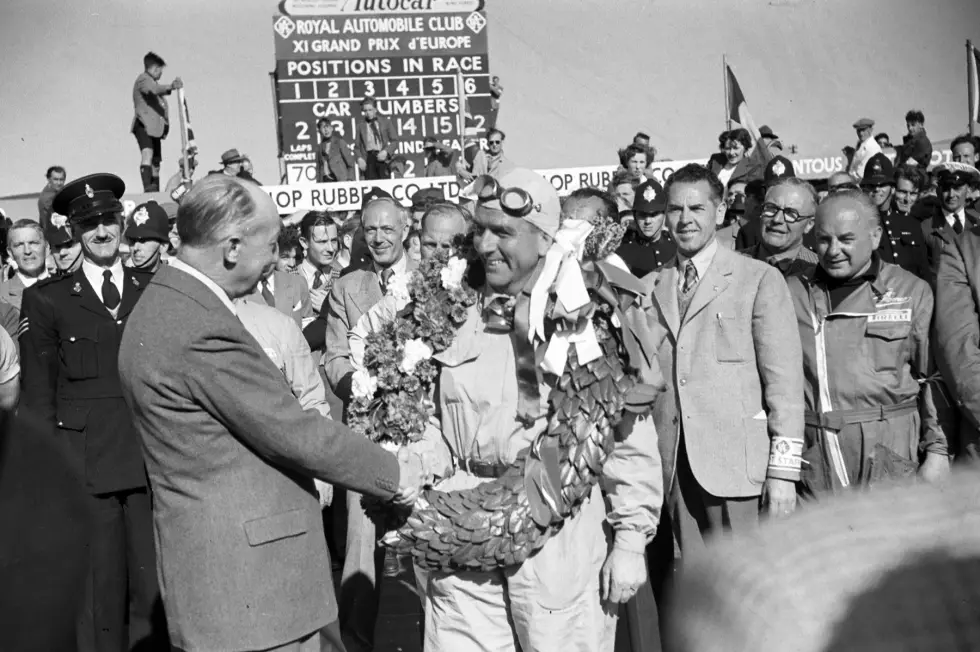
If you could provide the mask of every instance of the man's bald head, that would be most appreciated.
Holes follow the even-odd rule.
[[[454,255],[457,246],[470,228],[466,217],[460,208],[454,205],[445,204],[435,206],[426,211],[422,218],[420,239],[422,260],[428,259],[438,254],[443,253],[448,256]]]
[[[868,269],[874,252],[878,246],[882,233],[877,209],[869,198],[859,191],[849,190],[829,195],[817,208],[814,228],[820,265],[830,277],[842,280],[855,277]]]
[[[830,176],[827,183],[828,191],[832,193],[844,190],[855,189],[859,189],[858,185],[852,177],[846,172],[836,172]]]

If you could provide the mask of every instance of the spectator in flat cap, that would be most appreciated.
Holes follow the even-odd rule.
[[[877,251],[882,261],[897,265],[921,278],[929,280],[928,253],[919,222],[894,209],[895,173],[891,162],[885,154],[879,153],[871,158],[865,168],[862,189],[877,208],[882,234]]]
[[[20,310],[24,291],[39,281],[49,276],[46,266],[47,246],[42,229],[36,221],[28,219],[20,219],[13,223],[7,234],[7,251],[17,271],[11,278],[0,281],[0,298]]]
[[[877,142],[872,137],[874,121],[868,118],[861,118],[852,125],[857,134],[857,144],[853,156],[850,161],[847,171],[855,181],[859,182],[863,179],[865,166],[870,158],[876,154],[881,153],[881,149]]]
[[[48,243],[56,268],[55,275],[61,276],[74,273],[81,265],[82,261],[81,250],[82,252],[81,242],[75,238],[65,216],[53,216],[52,221],[45,233],[45,238]]]
[[[129,241],[131,246],[131,254],[128,266],[148,272],[156,272],[162,263],[162,250],[169,240],[169,221],[166,211],[155,201],[150,201],[138,206],[132,214],[130,223],[124,234],[125,239]]]
[[[458,152],[446,144],[431,136],[425,138],[423,149],[425,156],[424,177],[453,176],[454,174]]]
[[[903,145],[897,149],[896,160],[899,164],[924,168],[928,167],[931,161],[933,148],[924,128],[925,118],[922,111],[913,109],[907,112],[905,118],[908,132],[903,138]]]

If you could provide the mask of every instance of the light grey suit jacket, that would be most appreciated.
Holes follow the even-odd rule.
[[[142,72],[136,79],[133,90],[134,114],[131,129],[135,128],[136,122],[141,121],[148,135],[155,138],[162,138],[165,134],[169,125],[168,106],[166,96],[171,92],[168,87],[160,84],[146,72]]]
[[[14,274],[11,278],[3,280],[0,284],[0,299],[12,305],[19,310],[21,309],[22,299],[25,288],[23,282],[18,274]]]
[[[350,379],[353,372],[353,367],[350,361],[350,350],[348,340],[348,332],[361,316],[379,302],[383,296],[380,285],[380,280],[371,263],[369,262],[339,277],[334,283],[325,304],[326,308],[326,324],[324,365],[327,378],[331,388],[338,398],[346,403],[350,397]],[[418,265],[411,259],[407,259],[407,272],[412,273]]]
[[[273,296],[276,310],[291,318],[302,328],[302,319],[314,316],[311,303],[309,291],[305,280],[301,275],[275,271],[273,275]],[[262,304],[266,303],[258,286],[255,292],[245,297],[246,301]]]
[[[152,491],[159,580],[173,644],[183,650],[253,650],[279,646],[309,634],[336,618],[337,612],[319,506],[311,476],[373,496],[389,499],[398,488],[399,468],[394,456],[337,422],[326,419],[314,410],[303,410],[284,377],[239,320],[206,285],[183,271],[166,265],[157,272],[130,316],[118,356],[123,392],[141,439]]]
[[[663,461],[665,493],[669,493],[673,481],[681,424],[687,453],[694,476],[705,491],[718,497],[746,497],[759,495],[767,475],[771,436],[784,436],[802,439],[804,427],[803,369],[801,345],[788,286],[777,269],[719,246],[709,267],[699,283],[683,321],[678,314],[676,259],[643,279],[654,301],[647,315],[650,330],[666,329],[659,351],[660,366],[668,389],[655,405],[654,412]]]

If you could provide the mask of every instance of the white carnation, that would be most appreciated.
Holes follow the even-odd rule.
[[[408,274],[395,274],[390,280],[387,285],[386,294],[394,299],[397,313],[403,310],[411,301],[408,284]]]
[[[414,339],[406,342],[404,346],[404,353],[400,368],[403,372],[409,374],[414,373],[417,364],[432,357],[433,353],[432,349],[420,339]]]
[[[467,267],[466,260],[454,256],[449,259],[446,265],[440,272],[441,280],[443,288],[451,291],[461,288],[463,278]]]
[[[352,384],[351,388],[352,394],[355,398],[360,399],[369,400],[373,398],[377,390],[378,386],[377,378],[373,377],[366,369],[361,369],[354,372],[352,376]]]

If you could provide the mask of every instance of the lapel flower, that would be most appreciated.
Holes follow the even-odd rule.
[[[459,290],[462,286],[462,282],[468,266],[467,261],[455,256],[449,259],[445,267],[440,271],[440,275],[443,288],[450,291]]]
[[[405,341],[403,357],[399,368],[405,373],[410,374],[414,373],[416,367],[419,363],[432,357],[433,353],[432,349],[421,339],[415,339]]]

